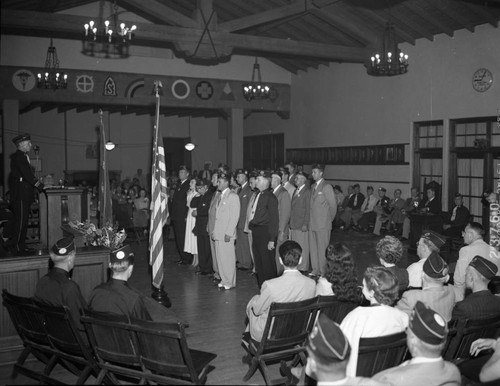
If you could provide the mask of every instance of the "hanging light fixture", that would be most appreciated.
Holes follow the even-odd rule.
[[[367,67],[367,74],[374,76],[394,76],[404,74],[408,71],[408,55],[401,51],[398,47],[394,26],[391,20],[390,10],[389,13],[389,20],[386,25],[383,36],[382,47],[382,53],[377,53],[371,57],[371,63]]]
[[[116,145],[111,141],[110,132],[110,115],[108,111],[108,142],[105,143],[105,146],[106,150],[111,151],[115,148]]]
[[[194,144],[195,143],[189,142],[185,144],[185,148],[187,151],[191,151],[195,149],[196,145]],[[188,123],[189,137],[190,142],[191,140],[191,118],[189,115],[188,119]]]
[[[65,89],[67,86],[68,77],[65,73],[60,71],[59,66],[59,62],[56,49],[53,44],[53,40],[51,37],[50,41],[50,45],[47,52],[44,69],[44,73],[37,73],[37,87],[40,88],[51,89],[55,90],[60,89]]]
[[[243,94],[246,100],[249,101],[269,98],[271,87],[267,84],[262,83],[260,68],[257,57],[256,56],[252,74],[252,79],[250,83],[243,84]]]
[[[119,11],[115,0],[114,1],[111,15],[103,21],[103,0],[100,3],[99,19],[101,23],[100,25],[93,20],[84,24],[84,36],[82,53],[89,56],[95,56],[109,58],[125,58],[129,56],[129,45],[134,33],[137,29],[136,25],[128,26],[123,22],[120,23],[118,19]]]

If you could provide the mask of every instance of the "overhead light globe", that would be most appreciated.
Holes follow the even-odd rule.
[[[106,150],[110,151],[114,149],[116,145],[113,142],[109,141],[105,144],[105,146]]]
[[[185,148],[187,151],[191,151],[195,149],[196,145],[190,142],[190,143],[185,144]]]

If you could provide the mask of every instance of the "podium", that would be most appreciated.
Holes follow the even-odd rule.
[[[90,205],[86,188],[50,188],[45,190],[46,194],[42,193],[39,196],[40,234],[40,241],[45,247],[49,248],[58,240],[64,237],[61,226],[75,220],[84,222],[90,217]]]

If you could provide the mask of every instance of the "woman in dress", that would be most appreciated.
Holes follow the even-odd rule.
[[[358,352],[359,346],[359,339],[363,337],[376,337],[394,334],[404,331],[408,325],[408,315],[404,312],[392,306],[398,297],[398,281],[394,274],[385,267],[370,267],[365,270],[363,281],[363,294],[370,304],[368,307],[357,307],[346,316],[341,324],[341,328],[351,345],[351,355],[347,366],[346,375],[352,377],[356,376]]]
[[[144,228],[144,233],[147,234],[147,228],[149,224],[150,214],[150,200],[146,195],[146,191],[143,187],[139,191],[139,196],[133,200],[134,209],[133,214],[134,227],[139,228]]]
[[[196,221],[196,217],[193,216],[193,211],[196,209],[191,207],[190,205],[193,198],[199,196],[199,194],[196,190],[196,178],[192,178],[190,181],[190,187],[187,194],[187,202],[188,212],[186,222],[185,240],[184,247],[184,252],[187,252],[193,254],[193,260],[192,265],[196,267],[198,264],[198,259],[197,238],[192,231],[195,225]]]

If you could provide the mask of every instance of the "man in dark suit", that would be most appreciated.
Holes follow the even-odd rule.
[[[240,188],[238,194],[240,202],[240,214],[237,226],[236,252],[237,268],[243,270],[251,270],[253,265],[250,249],[251,247],[249,242],[248,233],[245,233],[245,224],[246,220],[248,203],[253,193],[248,181],[248,171],[239,168],[236,172],[236,178]]]
[[[256,184],[258,191],[250,213],[249,228],[252,232],[253,241],[252,246],[257,279],[259,289],[265,280],[274,279],[277,275],[277,269],[275,259],[275,247],[278,234],[279,221],[278,204],[278,200],[274,194],[269,190],[271,179],[271,172],[262,172],[257,178]]]
[[[419,206],[419,210],[424,213],[439,214],[441,214],[442,211],[442,207],[441,202],[436,196],[436,191],[434,187],[430,186],[431,187],[428,187],[426,191],[427,199],[421,202]]]
[[[360,185],[356,183],[353,186],[354,193],[350,197],[348,202],[341,216],[341,220],[344,221],[344,227],[340,229],[347,231],[351,226],[351,219],[353,214],[358,215],[361,211],[361,207],[366,197],[360,192]]]
[[[470,213],[467,207],[463,206],[463,197],[460,193],[456,193],[454,199],[455,206],[449,211],[449,216],[443,227],[445,235],[448,236],[460,238],[465,227],[470,219]]]
[[[302,248],[302,259],[299,264],[298,269],[303,272],[308,272],[310,267],[310,258],[308,233],[310,210],[311,190],[306,184],[308,177],[304,172],[298,172],[295,177],[297,188],[293,195],[291,203],[290,226],[290,236],[291,240],[296,241]]]
[[[179,182],[173,196],[170,215],[172,224],[174,229],[174,233],[176,245],[180,258],[176,263],[179,264],[189,265],[192,261],[192,255],[184,251],[185,234],[186,226],[186,220],[188,211],[187,202],[187,193],[189,189],[189,179],[190,171],[186,166],[181,165],[178,173],[179,177]]]
[[[30,207],[34,200],[34,188],[42,191],[43,185],[35,176],[30,164],[30,160],[28,154],[32,147],[31,138],[29,134],[22,134],[13,138],[12,142],[16,145],[17,150],[11,157],[11,190],[12,206],[15,218],[14,232],[11,240],[9,241],[8,246],[13,249],[16,254],[21,255],[25,255],[33,253],[34,251],[26,247],[26,237]]]
[[[480,256],[475,256],[466,269],[466,286],[472,290],[472,294],[468,295],[464,300],[457,303],[454,308],[452,314],[452,319],[459,319],[478,318],[497,315],[500,315],[500,297],[493,295],[488,289],[488,283],[494,278],[498,271],[498,267],[490,261]]]
[[[195,218],[196,216],[196,222],[192,232],[197,236],[197,241],[199,264],[199,269],[198,273],[204,276],[210,274],[212,271],[212,258],[209,234],[207,230],[209,208],[211,203],[213,192],[209,191],[210,180],[204,179],[199,179],[196,183],[196,188],[200,196],[194,197],[191,203],[191,208],[196,208],[192,213]]]
[[[289,224],[291,208],[291,200],[290,195],[286,189],[281,185],[282,177],[282,173],[279,171],[273,171],[272,173],[271,188],[278,201],[279,224],[278,233],[278,237],[276,247],[276,256],[275,254],[278,276],[284,271],[280,263],[279,248],[281,244],[289,238]]]

